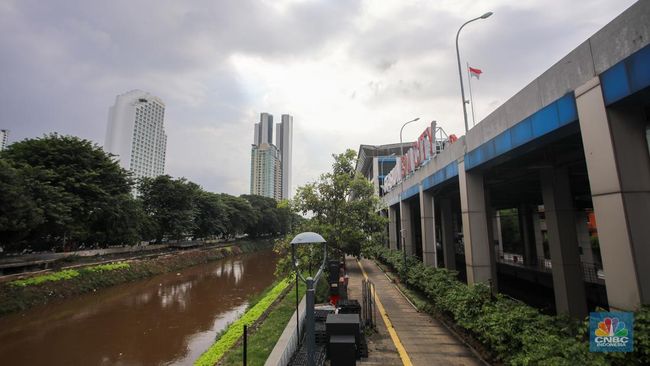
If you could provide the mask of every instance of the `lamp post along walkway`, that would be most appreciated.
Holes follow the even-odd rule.
[[[407,255],[405,246],[406,238],[406,229],[401,222],[401,228],[400,232],[401,236],[401,244],[403,255],[403,276],[406,280],[407,273],[406,262]],[[418,121],[421,118],[417,117],[418,118],[405,122],[402,126],[400,130],[400,146],[401,158],[405,157],[404,156],[403,139],[403,130],[405,126],[411,123]],[[405,176],[402,176],[400,185],[401,189],[400,198],[400,203],[403,198],[404,188],[404,184]],[[404,221],[402,219],[404,213],[400,211],[400,221]],[[404,168],[402,165],[402,171]]]
[[[319,234],[311,232],[304,232],[295,236],[291,241],[292,257],[292,262],[296,271],[296,275],[306,284],[306,317],[305,321],[306,331],[307,353],[307,362],[308,366],[315,366],[315,352],[316,348],[315,343],[315,321],[314,317],[315,299],[315,283],[317,283],[323,273],[327,259],[327,249],[325,239]],[[296,259],[296,246],[313,245],[315,244],[321,244],[323,249],[323,260],[314,277],[309,276],[305,279],[300,272],[298,261]],[[298,316],[295,320],[298,321]]]
[[[478,17],[477,17],[466,22],[459,28],[456,37],[456,48],[458,68],[460,83],[463,112],[465,130],[466,134],[468,130],[468,122],[466,106],[467,102],[465,98],[463,80],[461,66],[460,56],[458,42],[460,33],[463,28],[468,24],[476,20],[485,19],[489,17],[494,13],[488,12]]]

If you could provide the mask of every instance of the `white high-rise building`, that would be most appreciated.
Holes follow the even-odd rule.
[[[251,175],[250,194],[260,195],[277,199],[288,199],[290,194],[291,180],[291,158],[293,130],[293,118],[289,115],[282,115],[282,122],[276,125],[276,145],[273,144],[273,116],[263,112],[260,116],[260,122],[255,124],[254,135],[254,142],[251,149]]]
[[[117,96],[115,104],[109,108],[108,122],[104,150],[118,156],[120,166],[132,172],[136,178],[145,177],[154,177],[164,174],[167,135],[164,130],[164,120],[165,106],[161,99],[141,90],[134,90]]]
[[[277,200],[281,200],[281,187],[278,183],[281,179],[281,166],[280,153],[277,147],[271,144],[265,143],[258,145],[252,145],[251,154],[251,181],[250,190],[251,194],[259,195],[273,198]]]
[[[9,130],[4,129],[0,129],[0,151],[4,150],[6,148],[8,140]]]
[[[281,161],[281,183],[282,199],[290,199],[291,188],[292,158],[293,123],[293,116],[284,113],[281,118],[281,123],[276,125],[276,144],[280,151]]]
[[[266,113],[261,113],[260,118],[260,122],[255,124],[254,144],[259,146],[264,143],[271,144],[273,143],[273,115]]]

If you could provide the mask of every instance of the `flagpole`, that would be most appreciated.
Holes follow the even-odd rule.
[[[470,98],[471,104],[470,102],[472,114],[473,126],[475,126],[475,121],[474,104],[474,100],[472,95],[471,80],[471,76],[469,70],[469,65],[467,62],[467,70],[468,78],[469,90]]]

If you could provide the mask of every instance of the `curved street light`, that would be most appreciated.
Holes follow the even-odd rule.
[[[403,275],[405,282],[407,277],[406,264],[406,256],[407,256],[405,247],[405,243],[406,229],[400,225],[401,247],[403,254]],[[400,141],[401,159],[404,155],[404,152],[402,134],[404,127],[410,123],[418,121],[420,118],[418,117],[414,119],[404,123],[400,130]],[[404,177],[402,177],[400,185],[401,189],[400,198],[400,203],[402,200],[402,196],[404,192]],[[401,210],[401,204],[400,207],[400,222],[404,214]]]
[[[466,107],[466,101],[464,93],[464,89],[462,75],[460,57],[458,43],[459,35],[461,30],[468,24],[474,21],[482,19],[486,19],[492,15],[493,15],[493,12],[488,12],[480,16],[470,20],[464,23],[459,29],[456,36],[456,48],[458,67],[459,76],[460,80],[461,94],[463,108],[463,112],[465,128],[465,134],[468,130],[468,123]]]
[[[315,366],[315,331],[314,316],[315,294],[315,286],[323,272],[327,261],[327,248],[325,239],[319,234],[312,232],[304,232],[295,236],[291,241],[292,255],[292,263],[296,271],[296,276],[306,283],[306,318],[307,350],[307,362],[308,366]],[[296,259],[296,247],[299,245],[312,245],[315,244],[322,244],[323,252],[323,261],[315,276],[312,279],[311,274],[305,279],[300,272],[298,261]],[[299,328],[297,322],[297,333],[299,341]],[[298,323],[298,316],[296,318]]]

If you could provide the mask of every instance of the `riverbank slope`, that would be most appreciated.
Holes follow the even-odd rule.
[[[167,254],[158,257],[123,261],[113,265],[105,265],[84,267],[55,272],[0,284],[0,316],[56,301],[71,298],[79,295],[115,285],[174,271],[224,258],[230,256],[271,248],[273,244],[271,239],[256,241],[246,241],[236,242],[227,247],[195,249]]]

